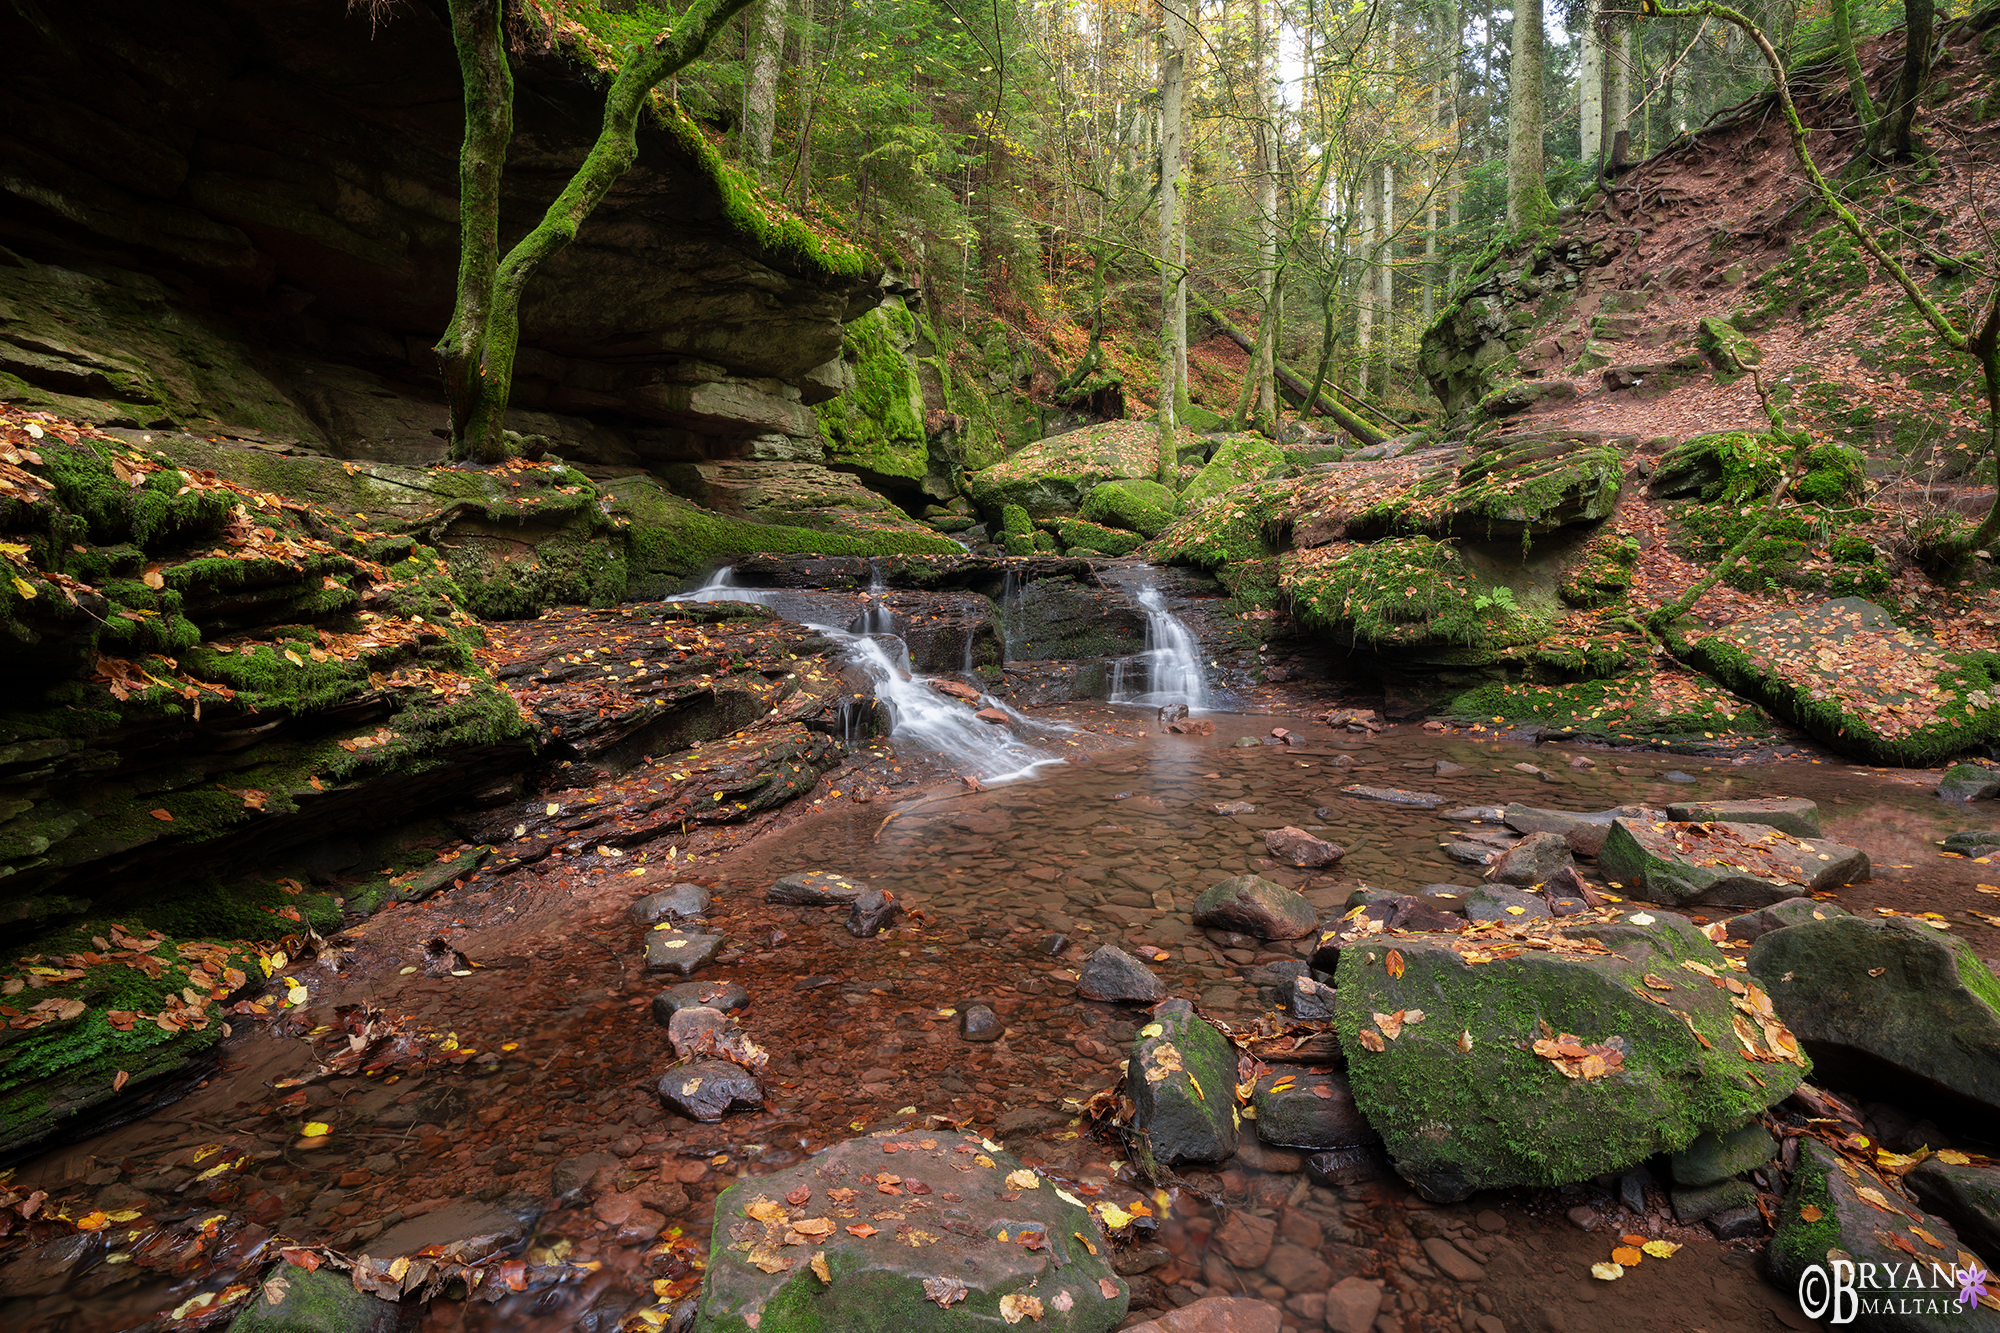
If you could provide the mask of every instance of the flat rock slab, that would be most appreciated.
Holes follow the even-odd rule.
[[[1841,915],[1768,932],[1753,944],[1747,958],[1751,974],[1769,990],[1772,1003],[1831,1078],[1864,1069],[1870,1088],[1882,1088],[1886,1069],[1921,1089],[1911,1104],[1919,1105],[1941,1088],[1976,1107],[1984,1116],[2000,1118],[2000,982],[1962,940],[1908,917],[1873,920]]]
[[[1493,922],[1509,923],[1551,919],[1553,913],[1547,899],[1524,890],[1485,887],[1468,891],[1465,901],[1466,917],[1474,924]]]
[[[1999,1326],[2000,1299],[1989,1290],[1976,1313],[1958,1302],[1957,1269],[1975,1267],[1991,1271],[1990,1265],[1964,1245],[1948,1222],[1909,1203],[1894,1186],[1812,1138],[1802,1138],[1789,1192],[1780,1205],[1777,1228],[1767,1252],[1772,1278],[1781,1291],[1798,1292],[1813,1265],[1825,1272],[1834,1257],[1873,1267],[1874,1290],[1864,1294],[1894,1313],[1865,1315],[1850,1325],[1906,1333],[1941,1333]],[[1803,1302],[1807,1315],[1833,1313]],[[1816,1286],[1821,1300],[1828,1294],[1824,1280]],[[1849,1267],[1846,1280],[1853,1285],[1856,1270]]]
[[[997,1333],[1016,1327],[1041,1333],[1105,1333],[1125,1319],[1130,1290],[1111,1268],[1112,1248],[1083,1204],[991,1142],[972,1135],[912,1131],[847,1141],[783,1171],[742,1181],[718,1196],[708,1267],[693,1329],[701,1333],[812,1329],[822,1333],[909,1333],[913,1330]]]
[[[869,890],[868,884],[829,871],[813,870],[788,874],[777,880],[767,892],[766,901],[773,904],[807,906],[848,906]]]
[[[1728,918],[1723,924],[1728,939],[1751,943],[1774,930],[1848,914],[1846,910],[1828,902],[1820,902],[1805,896],[1785,899],[1762,909]]]
[[[1944,1159],[1952,1154],[1934,1154],[1904,1177],[1907,1186],[1926,1209],[1950,1222],[1965,1242],[1984,1259],[2000,1253],[2000,1168]]]
[[[707,911],[711,900],[708,891],[700,886],[689,884],[676,884],[667,889],[647,895],[635,901],[630,908],[631,915],[642,924],[648,926],[674,919],[689,919],[698,917]]]
[[[1099,946],[1086,961],[1079,974],[1078,994],[1086,999],[1104,1002],[1129,1002],[1156,1003],[1167,995],[1164,983],[1141,962],[1115,945]]]
[[[1760,907],[1817,890],[1832,889],[1870,876],[1869,859],[1861,850],[1824,840],[1799,838],[1766,825],[1622,819],[1615,820],[1598,859],[1599,869],[1610,881],[1621,883],[1628,894],[1670,906],[1715,902]]]
[[[738,1065],[726,1061],[706,1060],[675,1067],[660,1078],[657,1089],[662,1100],[669,1108],[697,1122],[716,1123],[731,1109],[757,1110],[763,1105],[763,1091],[756,1079]]]
[[[1667,818],[1677,821],[1704,822],[1723,822],[1767,825],[1801,838],[1823,838],[1817,804],[1807,799],[1781,797],[1672,803],[1667,808]]]
[[[1576,812],[1534,807],[1521,803],[1510,803],[1503,811],[1502,820],[1508,827],[1525,834],[1547,832],[1563,835],[1574,854],[1593,857],[1597,856],[1614,820],[1618,818],[1659,818],[1661,812],[1638,806],[1625,806],[1599,812]]]
[[[1339,789],[1342,794],[1357,798],[1412,808],[1433,809],[1445,805],[1449,799],[1445,796],[1402,789],[1372,786],[1361,784],[1349,784]]]
[[[1129,1326],[1125,1333],[1279,1333],[1282,1317],[1280,1307],[1270,1302],[1244,1297],[1208,1296],[1152,1320]]]
[[[543,1214],[543,1201],[531,1193],[515,1190],[490,1203],[461,1198],[423,1215],[399,1223],[368,1243],[368,1253],[379,1259],[402,1257],[432,1246],[439,1247],[438,1257],[472,1263],[496,1251],[509,1250],[529,1237]]]
[[[1516,845],[1503,851],[1489,866],[1485,877],[1496,882],[1521,886],[1538,886],[1553,878],[1558,872],[1574,865],[1570,843],[1563,835],[1553,832],[1534,832],[1527,835]]]
[[[1753,700],[1837,752],[1875,763],[1923,767],[2000,737],[2000,700],[1975,656],[1945,651],[1935,642],[1897,625],[1886,609],[1851,596],[1750,617],[1694,639],[1683,656],[1727,689]]]
[[[1235,1151],[1237,1135],[1234,1095],[1237,1064],[1234,1047],[1213,1027],[1196,1015],[1186,1000],[1169,999],[1154,1008],[1151,1021],[1139,1029],[1132,1049],[1127,1086],[1136,1104],[1134,1124],[1145,1135],[1154,1160],[1162,1167],[1185,1161],[1209,1163],[1224,1161]]]
[[[1319,1150],[1368,1145],[1380,1139],[1355,1104],[1352,1091],[1344,1072],[1303,1065],[1276,1065],[1258,1079],[1252,1098],[1258,1139],[1274,1146]]]
[[[686,976],[712,960],[720,953],[726,940],[719,935],[655,928],[646,935],[646,969],[648,973],[673,972]]]
[[[1797,1087],[1805,1060],[1758,987],[1729,990],[1733,967],[1706,935],[1678,915],[1608,910],[1558,922],[1479,930],[1465,935],[1374,937],[1341,945],[1337,973],[1338,1031],[1357,1105],[1381,1136],[1402,1174],[1434,1201],[1457,1201],[1482,1188],[1564,1184],[1635,1166],[1658,1153],[1679,1150],[1704,1129],[1739,1124]]]
[[[1306,937],[1317,929],[1317,912],[1299,893],[1253,874],[1226,879],[1203,892],[1194,905],[1194,924],[1252,935],[1264,939],[1289,939]]]

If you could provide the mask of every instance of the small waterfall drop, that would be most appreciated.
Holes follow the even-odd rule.
[[[1137,657],[1114,660],[1109,694],[1111,702],[1150,705],[1186,704],[1190,709],[1201,709],[1209,703],[1210,693],[1198,643],[1189,628],[1169,611],[1158,588],[1149,581],[1136,590],[1136,599],[1147,618],[1145,651]],[[1134,693],[1129,681],[1134,674],[1140,675],[1144,689]]]
[[[1003,661],[1015,661],[1020,659],[1016,649],[1019,642],[1018,624],[1022,599],[1022,585],[1018,574],[1009,568],[1004,574],[1000,611],[1003,633]]]
[[[713,572],[705,583],[698,588],[664,599],[670,602],[679,601],[709,602],[720,601],[738,601],[768,605],[772,595],[771,591],[743,586],[736,583],[734,567],[725,565]]]

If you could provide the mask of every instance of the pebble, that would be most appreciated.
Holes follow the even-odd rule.
[[[868,889],[854,899],[846,927],[849,932],[858,938],[872,938],[901,913],[901,907],[892,894],[879,889]]]
[[[1697,778],[1681,770],[1671,770],[1664,775],[1665,780],[1671,782],[1679,784],[1692,784],[1698,782]]]
[[[1422,1246],[1426,1255],[1437,1268],[1459,1283],[1479,1282],[1486,1274],[1483,1265],[1475,1261],[1444,1237],[1434,1236],[1423,1241]]]
[[[1571,1223],[1579,1229],[1588,1232],[1597,1230],[1602,1224],[1602,1218],[1594,1209],[1581,1205],[1568,1209],[1566,1215]]]
[[[989,1006],[982,1004],[974,1004],[962,1008],[959,1017],[959,1029],[961,1037],[966,1041],[980,1043],[996,1041],[1004,1034],[1004,1025]]]

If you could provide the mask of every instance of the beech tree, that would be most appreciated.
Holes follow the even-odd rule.
[[[1544,181],[1544,33],[1542,0],[1515,0],[1507,128],[1507,225],[1515,230],[1539,228],[1552,220],[1556,211]]]
[[[512,128],[513,85],[503,34],[504,0],[449,0],[452,30],[464,87],[465,133],[460,156],[460,258],[457,298],[452,319],[435,349],[444,373],[452,459],[495,463],[518,451],[504,425],[519,334],[519,306],[522,290],[540,263],[569,245],[583,222],[635,160],[638,122],[654,89],[701,55],[726,22],[751,0],[699,0],[650,41],[637,44],[627,54],[607,94],[600,132],[583,162],[537,224],[502,256],[499,240],[501,185]]]

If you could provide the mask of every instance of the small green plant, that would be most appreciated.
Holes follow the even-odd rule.
[[[1510,618],[1519,612],[1519,607],[1512,588],[1503,585],[1478,594],[1474,597],[1473,606],[1475,611],[1480,612],[1496,609],[1505,617]]]

